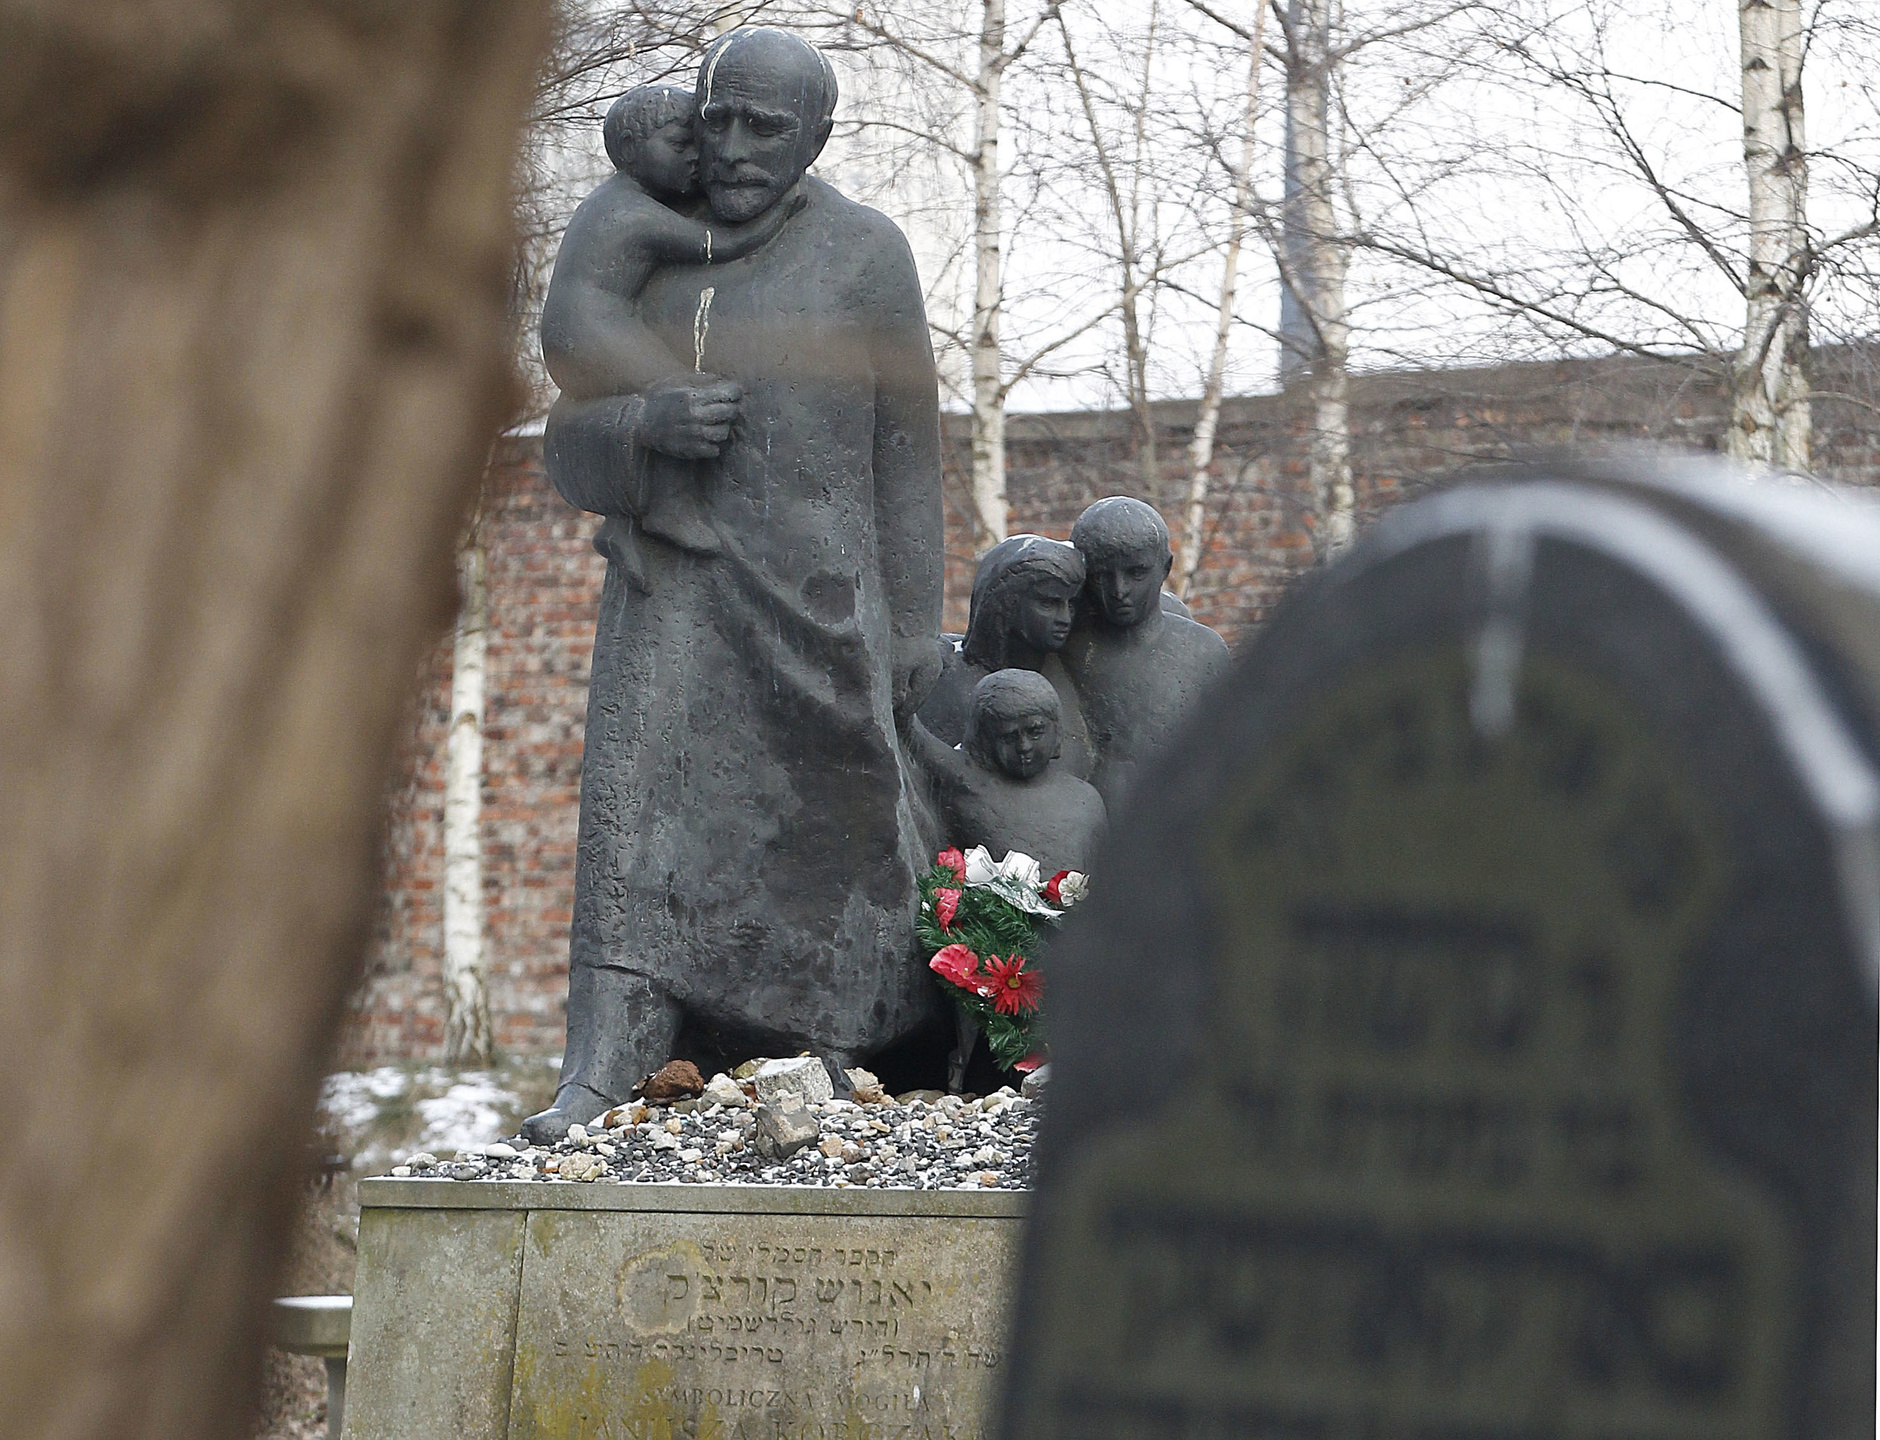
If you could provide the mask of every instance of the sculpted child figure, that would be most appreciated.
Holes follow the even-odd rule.
[[[1113,809],[1139,766],[1165,742],[1194,699],[1225,667],[1229,656],[1221,636],[1165,603],[1163,587],[1173,562],[1167,527],[1153,506],[1121,495],[1100,500],[1085,510],[1072,530],[1072,543],[1084,557],[1086,572],[1082,611],[1062,656],[1082,706],[1094,758],[1090,779]]]
[[[639,86],[618,98],[603,123],[603,143],[617,171],[578,207],[563,237],[544,307],[540,336],[546,368],[565,396],[578,400],[642,391],[662,379],[697,371],[703,355],[678,356],[638,314],[638,299],[657,267],[672,263],[719,263],[741,258],[771,240],[800,205],[778,204],[744,224],[709,223],[699,182],[696,103],[693,94],[672,86]],[[697,462],[652,453],[623,491],[641,530],[692,552],[714,554],[720,544],[703,508]],[[608,517],[595,541],[602,553],[621,560],[645,589],[629,517]],[[699,327],[710,321],[702,298]]]
[[[975,687],[993,672],[1016,667],[1042,674],[1058,690],[1062,703],[1063,766],[1079,778],[1089,773],[1090,754],[1081,713],[1059,654],[1071,634],[1077,600],[1085,581],[1085,560],[1074,546],[1039,535],[1020,534],[995,544],[981,559],[975,575],[966,635],[945,658],[941,677],[918,713],[922,724],[948,746],[960,744],[966,737]]]
[[[1088,871],[1105,822],[1105,805],[1095,788],[1057,764],[1061,747],[1061,701],[1050,681],[1031,669],[1007,668],[981,679],[972,693],[966,737],[960,749],[944,748],[920,726],[913,733],[935,778],[941,818],[947,843],[964,848],[982,844],[997,858],[1015,850],[1036,858],[1047,875],[1063,869]]]

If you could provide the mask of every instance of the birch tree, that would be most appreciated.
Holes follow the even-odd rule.
[[[1159,500],[1162,490],[1157,429],[1150,399],[1150,325],[1144,313],[1145,298],[1154,275],[1165,259],[1159,253],[1156,204],[1145,205],[1141,187],[1146,177],[1154,184],[1158,177],[1149,174],[1148,128],[1160,14],[1159,0],[1151,0],[1139,56],[1140,78],[1125,108],[1128,148],[1119,151],[1106,137],[1092,91],[1092,78],[1079,57],[1073,33],[1060,10],[1058,17],[1069,75],[1079,102],[1114,237],[1118,285],[1117,309],[1122,326],[1125,399],[1131,413],[1140,483],[1148,496]]]
[[[977,29],[970,41],[971,62],[962,64],[954,52],[966,48],[942,28],[921,32],[906,19],[860,6],[840,18],[921,69],[928,80],[953,87],[969,102],[973,119],[970,145],[962,146],[936,126],[912,137],[917,143],[949,153],[964,164],[972,184],[972,300],[970,326],[965,342],[970,374],[970,478],[976,546],[982,549],[1006,537],[1008,521],[1005,445],[1005,401],[1016,378],[1004,361],[1004,250],[1006,223],[1002,147],[1006,75],[1031,47],[1043,25],[1057,13],[1057,0],[1048,0],[1012,35],[1005,0],[977,0]],[[890,124],[884,117],[870,117],[875,125]]]
[[[17,1440],[219,1440],[246,1432],[318,1087],[370,927],[383,799],[414,673],[449,623],[451,554],[493,434],[512,404],[514,173],[548,16],[535,0],[439,0],[402,5],[184,0],[153,6],[4,3],[0,10],[0,478],[0,710],[0,1076],[9,1110],[0,1168],[0,1417]]]
[[[489,619],[487,557],[478,513],[458,554],[459,607],[453,634],[452,671],[443,822],[445,880],[443,906],[443,972],[446,1008],[444,1056],[448,1064],[486,1066],[492,1061],[491,1019],[485,958],[481,847],[481,795],[483,779],[483,735]]]
[[[1356,520],[1350,456],[1348,330],[1345,295],[1347,252],[1336,206],[1338,181],[1331,124],[1335,58],[1333,39],[1337,0],[1290,0],[1282,17],[1286,82],[1286,144],[1282,230],[1279,258],[1281,285],[1281,379],[1288,390],[1302,390],[1307,405],[1307,476],[1318,519],[1315,542],[1321,556],[1335,555],[1351,541]]]
[[[1445,155],[1421,132],[1369,150],[1384,200],[1352,225],[1355,242],[1400,295],[1417,295],[1446,338],[1445,353],[1475,363],[1604,355],[1635,356],[1683,372],[1697,392],[1727,397],[1714,433],[1739,458],[1789,469],[1808,465],[1815,393],[1809,372],[1824,336],[1859,348],[1871,344],[1880,297],[1880,113],[1873,76],[1880,73],[1880,33],[1867,6],[1827,0],[1803,14],[1796,0],[1756,0],[1736,13],[1697,3],[1640,10],[1619,0],[1498,0],[1472,8],[1473,37],[1452,32],[1451,49],[1469,55],[1467,80],[1441,120],[1468,140]],[[1842,102],[1824,110],[1828,136],[1803,144],[1803,83],[1820,83]],[[1871,415],[1879,398],[1872,380],[1848,376],[1831,399]],[[1694,443],[1689,416],[1665,415],[1665,438]]]
[[[1748,243],[1743,281],[1746,315],[1742,344],[1732,368],[1732,406],[1725,448],[1740,459],[1800,472],[1809,469],[1811,420],[1806,292],[1811,255],[1806,213],[1807,158],[1803,132],[1803,26],[1800,0],[1739,0],[1743,149],[1748,191]]]
[[[1238,293],[1240,256],[1254,204],[1253,184],[1260,78],[1264,63],[1265,3],[1256,6],[1254,26],[1248,44],[1248,69],[1238,159],[1232,170],[1232,196],[1228,235],[1224,252],[1214,340],[1189,453],[1189,475],[1174,592],[1186,601],[1201,561],[1214,448],[1223,396]]]

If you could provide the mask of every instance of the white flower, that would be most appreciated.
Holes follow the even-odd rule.
[[[970,887],[987,886],[1000,877],[999,869],[984,846],[974,846],[965,853],[965,884]]]
[[[1044,882],[1040,864],[1036,859],[1022,852],[1012,851],[997,865],[999,877],[1035,891],[1041,889]]]
[[[1089,883],[1087,874],[1073,870],[1068,872],[1059,883],[1058,890],[1061,905],[1067,909],[1082,901],[1088,895]]]
[[[1039,861],[1021,852],[1009,852],[1002,861],[994,862],[985,847],[979,845],[965,852],[966,877],[964,882],[968,887],[988,888],[1019,910],[1054,919],[1060,912],[1041,897],[1043,878]]]

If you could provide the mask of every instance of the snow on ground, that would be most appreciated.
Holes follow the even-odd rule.
[[[397,1066],[384,1066],[369,1071],[341,1072],[328,1076],[322,1085],[319,1104],[322,1119],[338,1136],[362,1134],[379,1117],[383,1104],[404,1094],[413,1077]]]
[[[414,1107],[425,1123],[414,1149],[456,1151],[475,1145],[492,1143],[512,1133],[519,1098],[486,1073],[472,1071],[462,1076],[439,1096],[418,1100]]]
[[[448,1153],[493,1142],[514,1133],[522,1118],[548,1102],[559,1066],[536,1058],[519,1058],[489,1070],[455,1070],[435,1065],[388,1065],[366,1070],[334,1073],[323,1082],[319,1103],[319,1123],[337,1151],[347,1157],[356,1173],[378,1173],[418,1152]]]

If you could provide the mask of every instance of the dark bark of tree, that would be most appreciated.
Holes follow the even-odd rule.
[[[450,619],[452,551],[493,430],[510,398],[511,193],[518,139],[547,25],[544,0],[0,1],[0,797],[0,1078],[8,1124],[0,1159],[0,1409],[8,1436],[217,1437],[239,1433],[252,1406],[265,1316],[318,1082],[369,920],[379,810],[392,747],[419,655]]]

